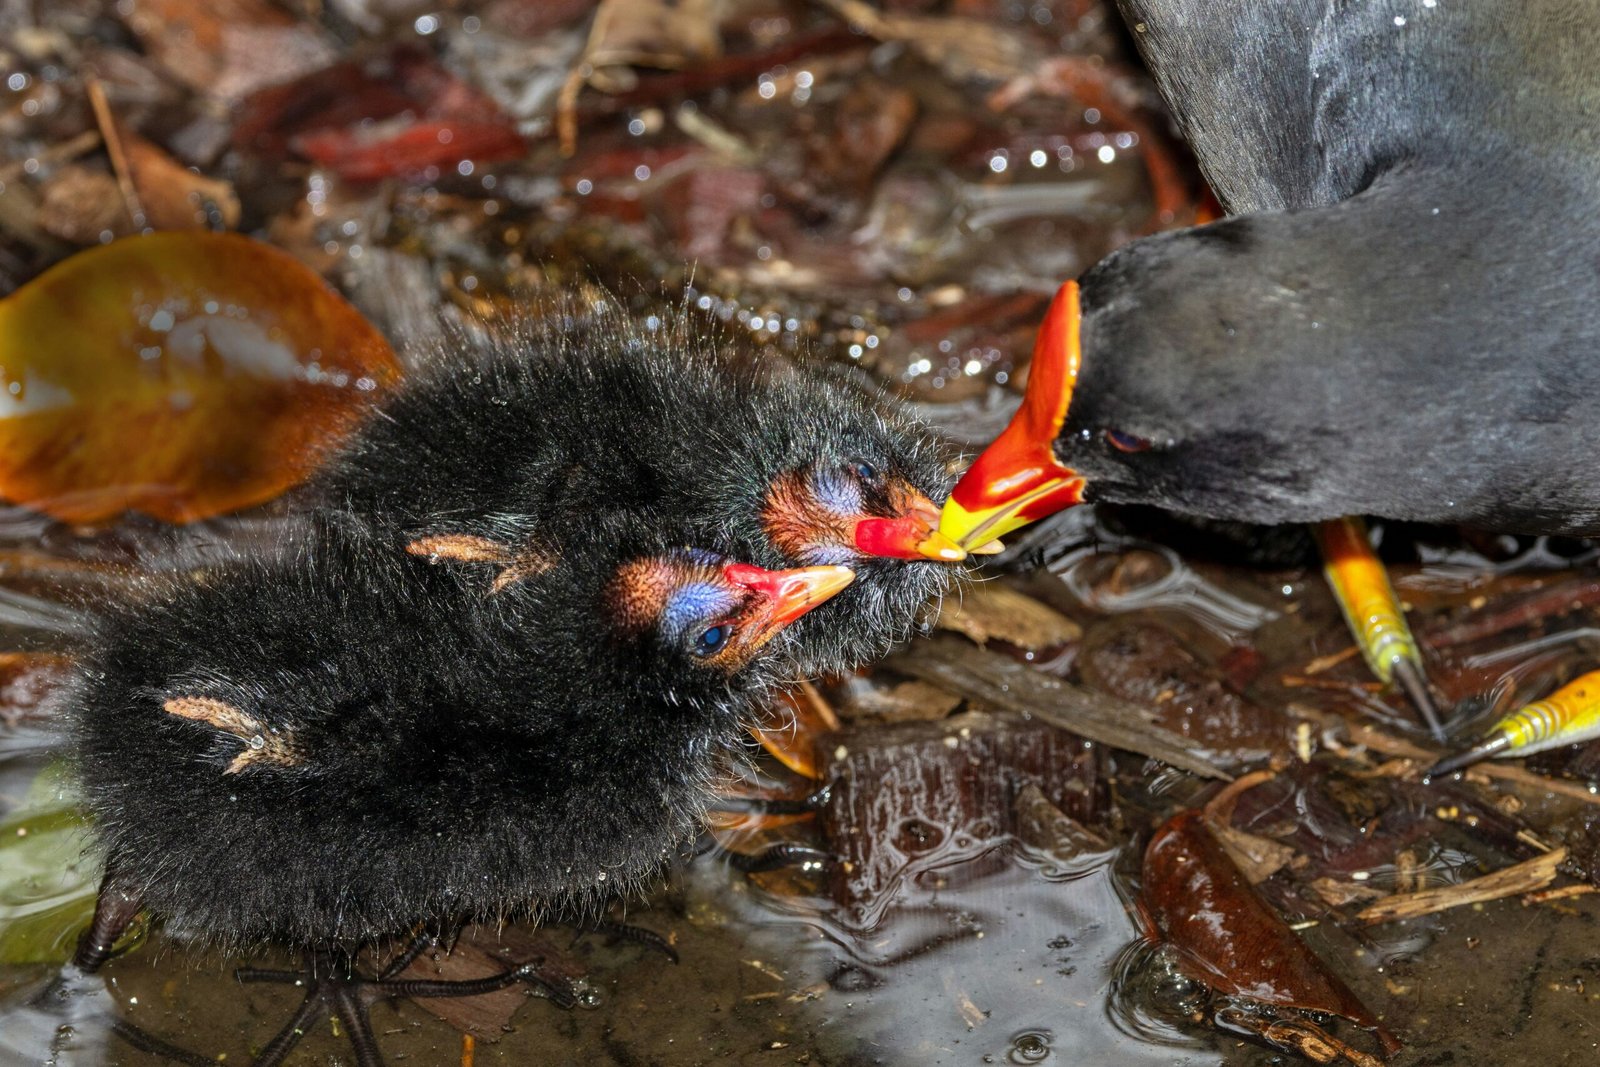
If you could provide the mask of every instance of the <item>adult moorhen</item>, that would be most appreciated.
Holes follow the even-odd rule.
[[[1043,332],[1024,411],[959,483],[941,525],[957,541],[991,537],[1081,499],[1153,504],[1194,515],[1262,523],[1315,522],[1357,513],[1521,532],[1600,533],[1600,479],[1583,460],[1600,444],[1586,401],[1600,396],[1600,324],[1591,313],[1600,297],[1600,220],[1592,210],[1599,168],[1600,24],[1553,0],[1508,5],[1486,0],[1386,0],[1333,7],[1308,0],[1263,5],[1126,1],[1123,12],[1219,200],[1236,216],[1205,227],[1147,237],[1113,253],[1060,294]]]
[[[963,478],[946,506],[940,530],[959,542],[986,540],[1081,499],[1153,504],[1193,515],[1261,523],[1326,522],[1323,535],[1367,555],[1363,531],[1333,521],[1360,514],[1524,532],[1600,532],[1600,479],[1575,460],[1600,440],[1581,399],[1600,395],[1600,372],[1586,356],[1600,335],[1586,313],[1600,293],[1600,274],[1586,266],[1600,247],[1600,228],[1590,212],[1600,140],[1592,120],[1600,79],[1590,62],[1600,30],[1551,0],[1508,6],[1485,1],[1394,0],[1333,8],[1306,0],[1266,5],[1124,1],[1122,11],[1230,220],[1144,239],[1117,251],[1059,294],[1042,331],[1023,412]],[[1357,598],[1383,604],[1381,625],[1347,597],[1340,599],[1376,673],[1401,682],[1440,736],[1414,644],[1379,570],[1380,582]]]

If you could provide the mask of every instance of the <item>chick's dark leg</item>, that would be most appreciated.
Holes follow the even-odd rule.
[[[288,1022],[272,1038],[253,1062],[253,1067],[279,1067],[305,1034],[332,1015],[347,1032],[359,1067],[384,1067],[368,1017],[371,1004],[384,997],[432,998],[481,996],[520,983],[532,984],[560,1008],[575,1007],[577,998],[565,980],[551,979],[542,973],[543,960],[536,960],[478,980],[423,980],[397,978],[423,950],[439,941],[437,935],[418,934],[404,951],[381,971],[377,979],[359,976],[349,955],[335,956],[323,953],[312,956],[310,972],[241,968],[234,973],[240,982],[307,983],[307,994]]]
[[[109,872],[103,880],[97,898],[93,919],[90,926],[80,936],[72,961],[73,965],[86,974],[95,973],[112,955],[115,944],[127,930],[143,907],[141,894],[125,885]]]

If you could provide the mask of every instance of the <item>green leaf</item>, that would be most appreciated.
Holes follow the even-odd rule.
[[[78,802],[76,787],[63,761],[52,762],[39,771],[21,805],[0,822],[0,964],[62,963],[70,956],[77,933],[91,921],[99,876],[98,861],[86,853],[88,822]]]

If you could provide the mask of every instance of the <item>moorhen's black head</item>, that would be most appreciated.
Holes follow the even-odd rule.
[[[737,743],[752,694],[787,669],[775,641],[784,626],[849,581],[842,567],[778,574],[663,543],[653,530],[608,519],[556,567],[525,571],[497,588],[482,564],[449,558],[432,564],[340,527],[309,524],[279,558],[252,562],[208,585],[186,584],[108,617],[70,692],[77,763],[112,882],[138,896],[180,936],[236,943],[268,938],[310,944],[361,942],[433,917],[494,917],[535,906],[586,906],[637,883],[694,832],[723,748]]]
[[[1130,244],[1087,272],[1077,294],[1064,287],[1042,329],[1022,414],[982,456],[953,492],[940,528],[958,542],[995,536],[1080,500],[1149,504],[1192,515],[1265,524],[1316,522],[1352,513],[1525,532],[1582,533],[1600,529],[1600,482],[1571,458],[1600,443],[1581,400],[1600,389],[1600,370],[1579,354],[1586,329],[1572,315],[1551,313],[1573,301],[1568,280],[1516,282],[1496,260],[1518,223],[1444,196],[1442,180],[1420,190],[1386,181],[1326,210],[1246,216]],[[1399,220],[1427,227],[1435,199],[1455,206],[1452,225],[1437,225],[1426,247],[1387,256]],[[1081,309],[1081,348],[1066,342]]]
[[[313,485],[312,497],[367,517],[412,541],[438,534],[538,539],[552,553],[587,539],[595,516],[624,512],[646,517],[664,536],[767,566],[849,564],[861,577],[831,608],[796,625],[796,665],[808,673],[844,668],[876,654],[907,633],[918,610],[950,580],[943,560],[964,555],[937,535],[935,505],[949,483],[941,450],[931,434],[881,394],[813,372],[776,372],[719,351],[725,344],[679,323],[637,322],[609,303],[455,347],[430,359],[378,412]]]

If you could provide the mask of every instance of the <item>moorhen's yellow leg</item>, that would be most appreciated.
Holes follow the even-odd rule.
[[[1592,671],[1567,684],[1546,698],[1523,706],[1497,722],[1482,741],[1465,751],[1440,761],[1428,770],[1428,776],[1448,774],[1488,757],[1514,758],[1529,755],[1543,750],[1600,736],[1600,671]]]
[[[1444,741],[1444,734],[1429,688],[1419,648],[1406,622],[1402,608],[1391,587],[1384,568],[1373,551],[1364,519],[1349,516],[1317,524],[1313,529],[1324,560],[1324,572],[1360,651],[1373,674],[1386,685],[1398,684],[1421,714],[1436,740]]]

